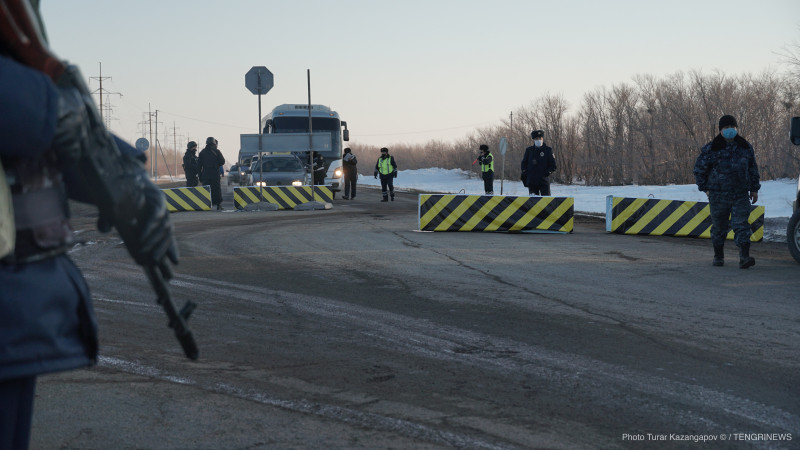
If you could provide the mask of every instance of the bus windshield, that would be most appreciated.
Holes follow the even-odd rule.
[[[340,159],[342,155],[340,122],[337,118],[323,117],[312,117],[312,125],[314,133],[321,132],[330,132],[332,137],[330,151],[321,152],[322,156],[329,160],[332,159]],[[308,117],[292,116],[279,116],[273,118],[271,133],[308,133]]]

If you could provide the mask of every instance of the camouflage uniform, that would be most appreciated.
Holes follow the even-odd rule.
[[[748,220],[750,210],[749,193],[760,191],[760,179],[752,145],[740,136],[736,136],[730,143],[719,134],[715,139],[703,147],[694,167],[694,174],[699,190],[708,193],[712,223],[711,238],[713,246],[723,246],[728,231],[732,228],[734,232],[736,245],[740,247],[744,244],[749,244],[752,232]]]

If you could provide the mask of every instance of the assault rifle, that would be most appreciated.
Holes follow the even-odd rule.
[[[90,125],[89,138],[90,142],[75,168],[90,187],[92,200],[98,207],[102,224],[115,226],[130,252],[134,256],[139,237],[136,214],[147,201],[141,187],[141,174],[132,174],[131,163],[123,156],[110,133],[106,129],[95,106],[90,93],[77,67],[65,64],[49,51],[38,14],[27,0],[0,0],[0,38],[8,46],[7,50],[20,62],[49,76],[59,87],[75,89],[81,96]],[[169,319],[168,327],[173,328],[186,356],[195,361],[198,357],[198,348],[193,336],[187,325],[188,318],[197,305],[190,301],[178,312],[170,294],[167,282],[173,275],[165,257],[161,262],[153,263],[138,261],[143,267],[158,297],[157,302],[162,305]]]

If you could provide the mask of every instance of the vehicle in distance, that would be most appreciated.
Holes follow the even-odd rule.
[[[286,155],[264,155],[261,159],[259,168],[259,160],[256,160],[247,171],[247,177],[250,185],[255,186],[302,186],[305,173],[305,168],[301,160],[295,155],[288,154]]]
[[[245,167],[238,164],[233,164],[229,169],[227,177],[227,184],[230,185],[235,184],[242,185],[246,180],[246,174]]]

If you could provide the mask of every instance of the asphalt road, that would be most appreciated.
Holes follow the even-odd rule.
[[[130,260],[118,239],[93,232],[91,214],[80,210],[74,223],[88,243],[71,253],[91,284],[101,332],[101,358],[96,368],[40,377],[31,448],[689,448],[799,448],[800,421],[800,268],[781,243],[754,243],[755,268],[739,270],[731,243],[726,267],[711,267],[711,244],[706,240],[607,234],[601,221],[577,218],[573,234],[431,233],[417,231],[417,196],[401,192],[396,202],[380,203],[377,191],[362,188],[354,201],[337,200],[327,211],[215,212],[173,214],[182,259],[170,288],[177,303],[193,300],[200,305],[189,322],[201,348],[198,362],[185,360],[140,269]]]

